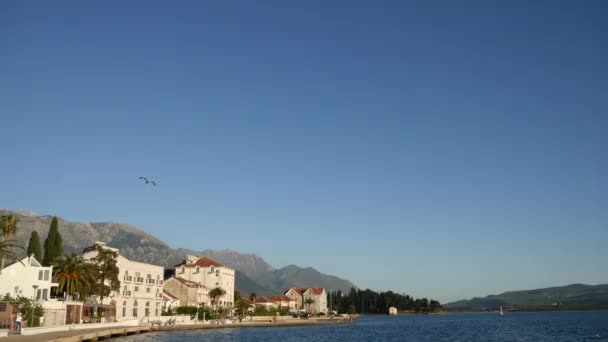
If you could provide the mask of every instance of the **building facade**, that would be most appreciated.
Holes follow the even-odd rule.
[[[282,310],[295,310],[296,302],[288,296],[283,295],[281,296],[267,296],[257,297],[254,302],[254,306],[264,306],[268,310],[275,310],[273,309]]]
[[[226,292],[222,297],[218,298],[216,303],[210,303],[226,308],[230,308],[234,306],[235,273],[234,269],[225,266],[213,260],[206,257],[199,257],[188,255],[184,261],[180,264],[175,266],[175,278],[179,278],[184,280],[193,282],[203,286],[209,291],[215,288],[221,288]]]
[[[163,287],[164,283],[163,276],[164,268],[160,266],[132,261],[119,254],[118,253],[117,263],[121,285],[120,291],[114,291],[104,303],[112,303],[115,305],[117,321],[135,319],[142,321],[148,320],[152,317],[160,316],[163,296]],[[120,253],[118,249],[109,247],[102,242],[98,242],[93,246],[83,249],[83,258],[88,261],[97,255],[96,249],[96,245],[98,245],[116,252]]]
[[[197,282],[186,280],[180,277],[171,277],[165,281],[163,289],[167,293],[176,298],[180,306],[199,306],[202,304],[206,306],[211,305],[208,294],[208,290],[205,286],[201,285]]]
[[[324,288],[308,288],[303,294],[304,308],[309,312],[316,314],[320,313],[327,314],[328,310],[327,293]],[[309,298],[313,301],[312,304],[305,304]]]
[[[53,268],[52,266],[45,267],[37,260],[33,256],[29,256],[7,266],[0,271],[0,296],[8,295],[14,298],[20,296],[32,299],[46,301],[50,299],[51,288],[59,285],[52,282]]]
[[[303,309],[303,292],[307,289],[305,288],[291,288],[284,292],[284,295],[290,298],[294,303],[294,309],[299,310]]]

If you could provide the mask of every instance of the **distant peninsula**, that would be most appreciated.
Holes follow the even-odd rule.
[[[516,311],[545,311],[588,310],[608,310],[608,284],[595,285],[575,284],[570,285],[530,290],[512,291],[496,295],[490,295],[482,298],[480,297],[448,303],[447,307],[449,311],[496,311],[502,306],[505,310]]]

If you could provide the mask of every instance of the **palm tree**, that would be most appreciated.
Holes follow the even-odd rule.
[[[17,226],[20,222],[19,218],[18,218],[11,214],[5,215],[0,216],[0,231],[2,232],[2,236],[5,241],[10,239],[10,237],[15,235],[17,231]]]
[[[11,214],[0,216],[0,231],[2,235],[3,241],[0,241],[0,273],[4,266],[6,257],[17,259],[17,255],[14,251],[15,248],[21,248],[23,247],[11,241],[10,238],[16,234],[18,228],[17,227],[20,219]]]
[[[70,255],[65,255],[57,259],[54,263],[53,273],[58,283],[58,293],[66,292],[69,295],[79,294],[82,300],[89,294],[94,281],[93,269],[91,264],[84,261],[81,257],[74,254]]]
[[[224,296],[226,293],[226,291],[219,287],[213,288],[215,289],[210,290],[208,294],[211,299],[213,305],[217,313],[217,299],[220,297]]]
[[[311,311],[310,308],[311,305],[314,304],[315,301],[311,298],[307,298],[304,303],[307,305],[309,312]]]
[[[247,314],[250,309],[251,305],[251,303],[246,298],[242,298],[235,302],[236,309],[235,312],[240,323],[242,320]]]
[[[6,258],[17,260],[19,259],[19,254],[15,251],[18,249],[22,249],[24,247],[11,240],[5,241],[0,239],[0,257],[1,261],[0,270],[0,275],[4,267],[4,263]]]

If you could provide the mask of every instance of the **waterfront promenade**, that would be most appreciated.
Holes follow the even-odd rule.
[[[83,341],[94,341],[107,339],[127,335],[145,333],[153,331],[165,331],[170,333],[172,331],[197,330],[218,329],[244,328],[267,327],[313,326],[324,325],[352,324],[348,319],[294,319],[274,322],[244,321],[242,323],[224,324],[188,324],[171,326],[149,327],[148,325],[137,327],[130,326],[120,327],[113,327],[85,330],[71,331],[53,332],[35,335],[14,335],[7,337],[0,338],[0,342],[60,342]]]

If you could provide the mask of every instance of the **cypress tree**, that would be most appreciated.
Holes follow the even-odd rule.
[[[62,238],[58,230],[58,221],[57,217],[54,217],[51,223],[49,231],[46,239],[45,240],[44,247],[45,251],[43,263],[44,266],[48,266],[57,258],[63,255],[63,249]]]
[[[27,254],[28,256],[33,255],[35,255],[34,256],[38,262],[42,262],[43,254],[40,237],[39,236],[38,232],[34,230],[31,234],[27,249]]]

